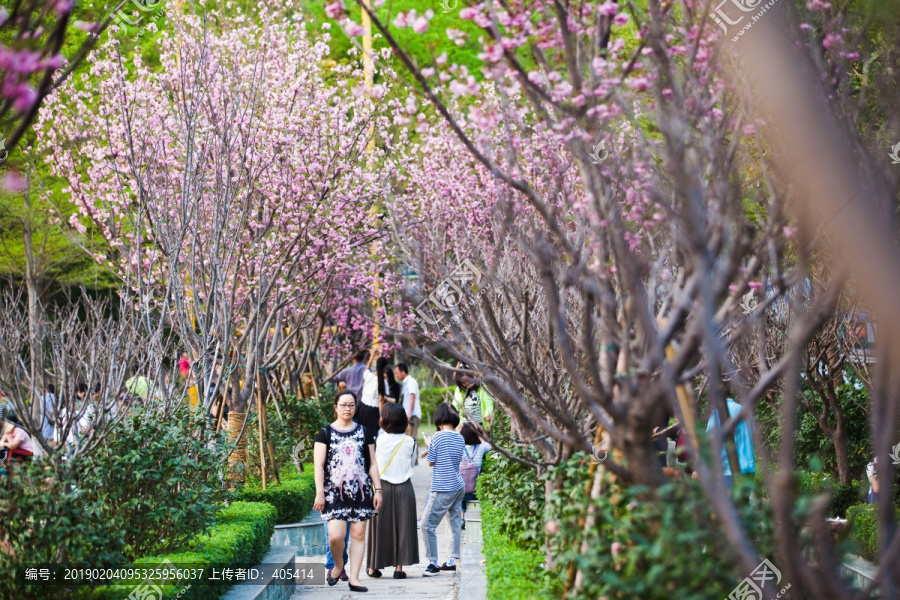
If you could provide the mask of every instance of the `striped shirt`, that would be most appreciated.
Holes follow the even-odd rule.
[[[429,447],[426,458],[429,462],[434,463],[432,473],[431,492],[454,492],[465,487],[464,482],[459,469],[465,447],[465,442],[463,436],[453,431],[438,430],[432,438]]]

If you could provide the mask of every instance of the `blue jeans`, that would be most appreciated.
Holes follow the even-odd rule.
[[[326,560],[325,564],[326,570],[333,569],[335,565],[335,562],[330,549],[328,530],[328,521],[323,521],[325,530],[326,542]],[[348,553],[350,533],[350,528],[348,524],[344,541],[343,562],[346,568],[348,557]]]
[[[450,557],[458,561],[461,556],[461,511],[462,499],[465,494],[464,487],[454,492],[430,492],[422,515],[422,534],[427,560],[437,564],[438,556],[436,529],[445,515],[449,513],[449,523],[451,531],[453,545]]]

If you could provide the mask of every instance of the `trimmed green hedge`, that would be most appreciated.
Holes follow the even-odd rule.
[[[217,524],[191,541],[187,551],[158,556],[141,558],[134,563],[135,567],[164,568],[170,563],[180,568],[192,565],[200,567],[231,565],[236,567],[259,564],[268,550],[278,513],[272,505],[264,503],[236,502],[216,513]],[[227,581],[213,584],[195,585],[181,584],[160,586],[165,598],[178,598],[182,600],[217,600],[231,584]],[[72,597],[81,600],[125,600],[135,591],[136,585],[116,585],[80,590]]]
[[[277,517],[276,524],[296,523],[305,519],[311,510],[315,499],[315,489],[314,470],[311,465],[305,465],[303,473],[297,473],[295,468],[292,464],[285,467],[279,475],[282,484],[269,484],[267,490],[262,490],[257,484],[245,486],[239,495],[241,500],[249,502],[265,502],[273,506],[277,511]]]
[[[537,598],[541,596],[543,566],[543,555],[537,550],[519,548],[516,543],[500,532],[500,524],[504,522],[504,515],[488,500],[480,502],[484,545],[483,550],[486,560],[487,594],[488,600],[520,600],[524,598]]]
[[[837,518],[844,518],[848,508],[864,500],[868,486],[858,480],[854,480],[847,486],[840,485],[838,481],[820,472],[799,472],[798,477],[801,491],[814,495],[831,493],[831,501],[829,509],[829,516]],[[758,471],[757,480],[762,481],[761,471]]]
[[[848,508],[846,514],[850,524],[850,537],[857,547],[860,556],[872,562],[877,562],[879,551],[879,519],[876,504],[860,504]],[[896,512],[896,519],[900,522],[900,507]]]

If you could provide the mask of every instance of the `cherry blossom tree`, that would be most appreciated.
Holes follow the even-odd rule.
[[[382,147],[365,152],[372,131],[388,125],[382,110],[353,83],[359,75],[349,67],[336,67],[328,74],[322,64],[328,40],[312,40],[301,24],[284,17],[273,3],[248,16],[238,9],[231,17],[216,13],[177,18],[159,40],[161,69],[151,70],[139,61],[126,65],[115,38],[106,43],[87,77],[50,99],[38,127],[53,173],[67,180],[66,191],[79,210],[69,224],[79,230],[92,226],[108,244],[95,258],[117,272],[138,298],[133,307],[157,328],[172,327],[189,350],[199,394],[209,409],[223,392],[229,409],[228,427],[233,440],[242,439],[244,416],[267,369],[283,363],[287,354],[296,351],[300,374],[327,325],[372,288],[373,274],[381,270],[382,255],[368,253],[368,245],[379,233],[368,211],[372,202],[384,194],[394,166]]]
[[[409,74],[408,82],[446,122],[435,148],[455,146],[470,158],[442,165],[426,159],[404,187],[408,200],[427,194],[406,222],[454,224],[436,248],[426,236],[417,237],[405,253],[411,265],[419,261],[430,303],[456,323],[429,331],[428,341],[440,343],[486,382],[530,437],[526,416],[539,434],[554,441],[541,451],[544,458],[564,455],[551,447],[590,450],[595,424],[608,434],[615,450],[604,466],[629,482],[657,486],[665,480],[649,444],[666,411],[675,415],[687,433],[699,479],[744,572],[752,572],[760,559],[729,498],[718,456],[725,447],[733,473],[737,463],[730,438],[738,422],[747,421],[754,433],[759,461],[782,523],[789,523],[796,500],[790,437],[785,434],[775,472],[753,421],[753,406],[781,381],[786,399],[783,422],[788,433],[795,425],[798,356],[834,312],[842,280],[806,293],[811,253],[828,242],[814,238],[807,212],[791,210],[806,204],[795,174],[773,160],[767,140],[779,137],[756,100],[757,90],[743,81],[735,52],[722,52],[725,40],[706,3],[479,3],[459,11],[482,29],[482,79],[440,54],[433,64],[415,63],[387,26],[358,1]],[[798,547],[800,526],[824,530],[822,509],[808,522],[779,529],[778,546],[795,586],[817,597],[848,598],[828,536],[816,536],[815,562]],[[841,34],[841,20],[824,20],[825,36],[805,41],[826,46],[813,63],[820,79],[844,100],[851,97],[851,63],[862,58],[861,42]],[[773,360],[759,356],[752,371],[735,364],[728,346],[743,334],[759,334],[767,306],[783,301],[794,314],[785,350]],[[717,409],[722,423],[709,436],[713,460],[701,461],[698,433]],[[448,290],[460,264],[469,259],[485,269],[485,282],[458,281]],[[461,189],[484,196],[491,210],[479,213],[457,200]],[[886,564],[895,558],[899,543],[890,517],[884,520]],[[896,430],[897,411],[885,403],[877,440]],[[870,150],[846,128],[857,157],[873,173]],[[392,25],[423,31],[429,24],[402,14]],[[742,311],[742,297],[759,290],[761,310]],[[530,355],[540,355],[567,377],[556,381]],[[727,419],[723,404],[730,395],[743,406],[739,415]],[[776,69],[777,57],[754,65],[759,73]],[[532,379],[557,387],[551,396]],[[828,10],[830,5],[812,2],[808,11]],[[412,236],[415,226],[400,231],[399,238]],[[448,37],[459,44],[461,33],[448,31]],[[439,320],[423,314],[419,325]],[[575,405],[559,402],[570,392]],[[332,14],[346,14],[338,2]],[[766,349],[764,336],[755,347]]]
[[[43,99],[63,83],[93,49],[101,33],[111,21],[114,13],[129,0],[118,2],[114,9],[95,22],[71,21],[77,0],[24,0],[0,8],[0,71],[3,75],[0,84],[0,161],[5,161],[8,152],[12,150],[35,120]],[[73,28],[90,33],[84,41],[74,46],[69,56],[63,54],[64,45],[72,39]]]

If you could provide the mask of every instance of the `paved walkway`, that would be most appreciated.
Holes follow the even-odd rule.
[[[360,584],[369,588],[368,593],[351,593],[346,582],[339,582],[334,587],[322,586],[298,586],[292,600],[390,600],[397,600],[398,596],[435,600],[460,600],[460,579],[471,579],[471,572],[468,577],[459,566],[457,573],[445,572],[429,577],[422,575],[427,563],[419,529],[419,553],[421,561],[418,565],[403,566],[408,575],[406,580],[393,580],[393,568],[382,569],[383,578],[371,578],[366,573],[364,560],[360,575]],[[418,516],[422,515],[430,483],[431,469],[423,460],[414,470],[412,481],[416,494],[418,509]],[[450,534],[448,522],[446,516],[437,530],[439,557],[439,562],[444,563],[452,550],[452,538]],[[324,555],[297,560],[324,563]],[[467,600],[480,600],[477,593],[465,595]],[[463,531],[463,555],[466,553],[466,531]]]

